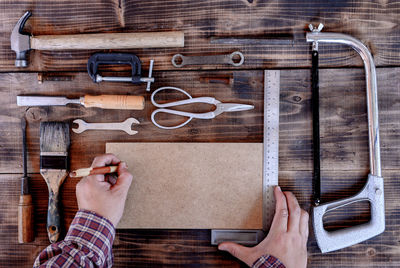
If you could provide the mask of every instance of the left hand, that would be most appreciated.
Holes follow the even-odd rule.
[[[305,268],[307,265],[307,255],[308,221],[309,217],[307,212],[301,209],[295,196],[290,192],[282,192],[278,186],[274,190],[274,194],[276,202],[276,210],[270,230],[266,238],[255,247],[245,247],[235,243],[229,242],[221,243],[218,247],[219,250],[223,250],[228,252],[251,267],[262,255],[271,255],[277,258],[288,268]]]

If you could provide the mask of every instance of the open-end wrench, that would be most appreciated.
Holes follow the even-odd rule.
[[[133,118],[129,118],[124,121],[125,122],[115,123],[88,123],[84,121],[81,119],[77,119],[72,122],[78,125],[78,127],[76,128],[72,128],[72,131],[79,134],[87,130],[121,130],[126,132],[127,134],[132,135],[133,135],[139,132],[137,131],[132,130],[132,124],[140,124],[140,123],[137,119]]]
[[[171,63],[172,61],[173,66],[178,67],[182,67],[186,65],[207,65],[230,64],[234,66],[239,66],[243,64],[244,60],[244,56],[240,51],[236,51],[230,54],[218,55],[196,56],[184,56],[180,54],[175,54],[172,58]],[[235,58],[238,57],[238,60]]]

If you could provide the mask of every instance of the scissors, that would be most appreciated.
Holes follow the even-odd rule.
[[[233,103],[222,103],[214,98],[212,97],[198,97],[194,98],[185,91],[179,88],[167,86],[159,88],[153,92],[151,96],[151,100],[152,104],[161,109],[156,109],[151,115],[151,119],[154,125],[160,128],[165,129],[176,129],[184,126],[190,122],[193,118],[202,119],[210,119],[214,118],[220,114],[224,112],[235,112],[254,109],[254,106],[252,105]],[[165,108],[184,105],[193,103],[202,103],[216,105],[216,110],[204,113],[194,113],[181,111],[170,109],[165,109]],[[166,103],[161,104],[157,103],[154,99],[155,95],[160,92],[168,89],[178,91],[186,95],[188,99]],[[178,125],[174,126],[163,126],[156,122],[155,117],[156,113],[165,113],[188,117],[186,121]]]

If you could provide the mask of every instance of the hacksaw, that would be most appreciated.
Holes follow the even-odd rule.
[[[223,242],[230,241],[249,246],[258,244],[267,234],[274,215],[275,203],[273,195],[273,190],[274,186],[278,185],[279,145],[279,118],[280,74],[280,70],[264,70],[264,124],[263,153],[263,226],[263,230],[238,230],[216,229],[211,230],[211,245],[217,245]]]

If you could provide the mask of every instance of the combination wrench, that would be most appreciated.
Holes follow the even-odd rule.
[[[81,119],[77,119],[72,122],[78,125],[78,127],[76,128],[72,128],[72,131],[79,134],[87,130],[121,130],[126,132],[127,134],[132,135],[133,135],[139,132],[138,131],[132,130],[132,124],[140,124],[140,123],[137,119],[133,118],[129,118],[124,121],[125,122],[115,123],[88,123],[84,121]]]
[[[186,65],[205,65],[209,64],[213,65],[222,64],[229,64],[235,66],[239,66],[243,64],[244,60],[244,56],[240,51],[236,51],[230,54],[218,55],[196,56],[184,56],[181,54],[176,54],[173,56],[171,61],[174,67],[182,67]]]

